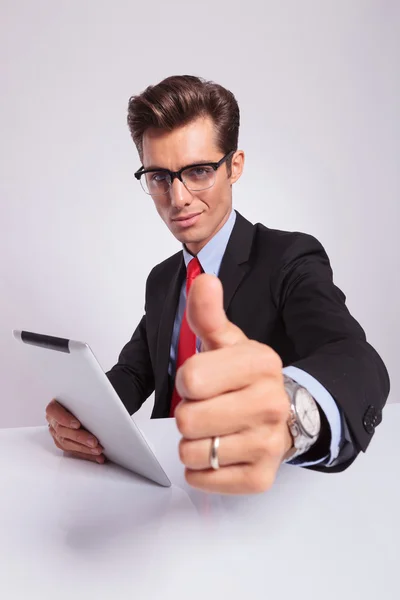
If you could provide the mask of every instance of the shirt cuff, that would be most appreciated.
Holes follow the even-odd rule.
[[[316,461],[308,462],[301,462],[301,456],[296,457],[295,464],[299,466],[310,466],[322,463],[329,467],[338,457],[343,434],[341,414],[335,401],[331,395],[321,383],[308,373],[297,367],[291,366],[283,368],[283,373],[308,390],[324,413],[330,426],[331,434],[330,454]]]

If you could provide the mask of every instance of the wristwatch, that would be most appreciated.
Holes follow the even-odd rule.
[[[289,398],[290,404],[290,412],[288,422],[289,429],[293,438],[294,450],[286,457],[285,462],[290,461],[302,454],[308,451],[317,440],[319,436],[321,428],[321,422],[319,410],[316,402],[308,390],[300,385],[288,376],[284,375],[284,386]]]

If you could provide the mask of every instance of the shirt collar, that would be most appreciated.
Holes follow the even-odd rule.
[[[197,257],[204,272],[208,274],[218,275],[223,256],[225,252],[226,248],[236,220],[236,213],[233,208],[228,219],[224,225],[209,241],[201,250],[198,254]],[[193,255],[189,253],[183,244],[183,252],[186,268],[193,257]]]

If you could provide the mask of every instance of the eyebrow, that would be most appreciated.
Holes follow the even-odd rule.
[[[192,162],[189,163],[180,168],[184,168],[189,167],[195,165],[210,164],[208,163],[219,162],[207,159],[199,159],[199,160]],[[144,167],[144,170],[162,170],[171,171],[171,170],[165,167],[161,167],[157,165],[151,165],[147,167]],[[177,169],[178,172],[181,169]]]

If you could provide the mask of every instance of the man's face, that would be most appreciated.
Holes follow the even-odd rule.
[[[175,178],[167,194],[152,196],[158,213],[176,238],[193,254],[197,254],[224,224],[227,220],[232,208],[232,185],[241,175],[244,163],[244,153],[239,150],[233,154],[231,175],[229,178],[226,163],[222,164],[216,172],[215,183],[211,188],[201,191],[189,191],[182,182]],[[218,162],[224,155],[216,146],[213,120],[209,117],[196,119],[187,125],[177,128],[170,132],[153,128],[148,129],[143,136],[143,167],[148,168],[164,168],[174,171],[191,164],[207,162]],[[194,217],[188,221],[177,220],[183,217]]]

